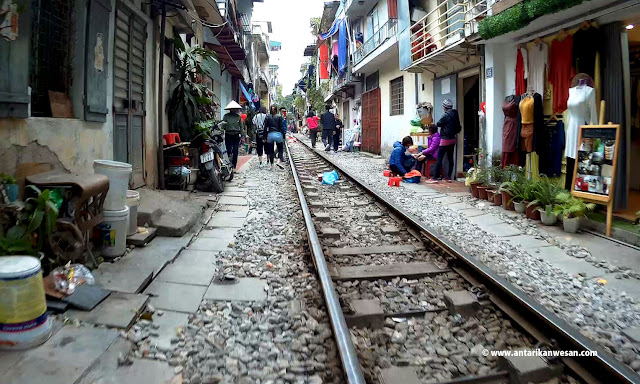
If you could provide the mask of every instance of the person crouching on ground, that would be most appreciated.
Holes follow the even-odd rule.
[[[432,160],[436,160],[438,155],[438,151],[440,146],[440,134],[436,125],[430,125],[428,129],[430,133],[429,139],[429,143],[428,147],[414,157],[416,158],[417,162],[415,169],[422,172],[423,164],[427,161]],[[430,171],[433,173],[433,170]]]
[[[391,153],[389,160],[389,167],[392,172],[400,176],[404,176],[408,172],[413,169],[416,164],[416,160],[409,152],[409,148],[414,145],[411,136],[407,136],[402,139],[402,142],[398,141],[393,144],[394,148]]]

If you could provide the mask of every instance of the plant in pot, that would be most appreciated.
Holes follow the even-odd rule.
[[[586,215],[587,212],[592,210],[596,207],[594,203],[586,203],[581,199],[573,197],[570,193],[565,191],[566,192],[560,192],[557,196],[558,203],[555,207],[554,212],[562,218],[564,231],[570,233],[576,233],[580,226],[580,221],[582,217]]]
[[[557,201],[557,196],[561,189],[558,184],[549,179],[546,175],[541,175],[540,179],[536,183],[536,187],[533,191],[534,200],[529,203],[527,208],[534,208],[539,212],[541,221],[545,225],[554,225],[557,221],[557,216],[554,212],[554,206]]]
[[[503,182],[500,187],[501,193],[506,193],[506,203],[514,208],[507,208],[512,209],[519,213],[524,213],[526,208],[523,202],[527,194],[528,182],[525,178],[517,178],[517,179],[510,181]],[[503,194],[503,205],[505,201],[505,196]]]
[[[5,173],[0,173],[0,185],[6,194],[9,203],[13,203],[17,200],[18,196],[19,189],[15,178]]]
[[[508,210],[514,210],[513,195],[511,192],[511,184],[525,179],[523,168],[516,165],[510,165],[503,169],[502,174],[502,182],[498,190],[501,196],[502,204],[503,209]]]
[[[477,175],[476,180],[481,183],[481,184],[477,186],[478,194],[478,198],[482,199],[487,200],[487,190],[489,187],[488,188],[487,184],[489,180],[489,173],[486,168],[482,167],[480,167],[477,173]]]
[[[487,183],[488,188],[487,193],[488,201],[492,202],[495,205],[502,205],[502,195],[498,192],[503,178],[503,170],[499,165],[497,166],[493,165],[489,171],[489,180]]]

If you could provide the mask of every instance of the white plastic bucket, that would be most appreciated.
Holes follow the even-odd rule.
[[[129,217],[128,236],[136,234],[138,229],[137,222],[137,216],[138,208],[140,204],[140,196],[139,192],[132,190],[127,190],[126,199],[126,204],[129,209]]]
[[[130,176],[132,172],[132,167],[130,164],[108,160],[94,160],[93,166],[95,174],[101,174],[107,176],[109,179],[109,190],[104,203],[104,210],[109,211],[119,211],[123,210],[126,204],[126,193],[129,183]]]
[[[51,323],[46,314],[46,302],[40,261],[36,257],[26,256],[2,256],[0,260],[0,349],[16,350],[28,348],[42,344],[51,336]]]
[[[115,257],[122,256],[126,250],[126,240],[129,224],[129,207],[125,207],[123,210],[117,211],[104,211],[104,221],[97,226],[100,234],[100,239],[101,251],[104,256]]]

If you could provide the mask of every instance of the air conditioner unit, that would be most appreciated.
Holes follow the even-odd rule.
[[[427,12],[423,10],[420,8],[414,8],[411,12],[411,22],[413,23],[417,22],[427,15]]]

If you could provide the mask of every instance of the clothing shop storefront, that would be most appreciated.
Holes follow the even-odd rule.
[[[502,165],[516,164],[522,166],[533,179],[542,174],[555,178],[567,189],[572,189],[573,173],[577,158],[579,171],[582,166],[578,148],[579,126],[609,123],[620,124],[620,139],[616,146],[618,159],[616,168],[604,163],[585,172],[606,193],[609,183],[615,183],[614,202],[619,215],[635,214],[640,208],[640,73],[640,3],[627,1],[593,0],[561,12],[541,17],[522,29],[485,41],[486,113],[487,124],[486,151],[494,156],[500,156]],[[635,21],[639,27],[631,28]]]

